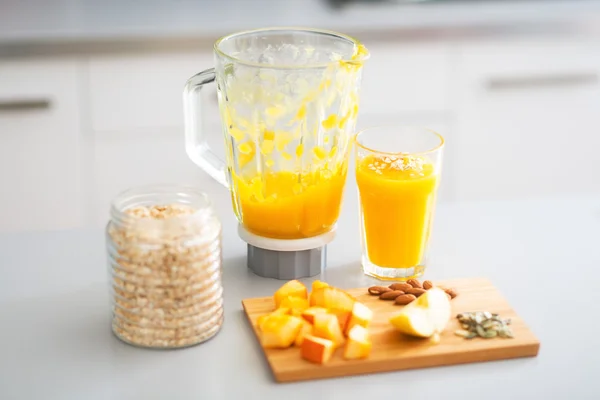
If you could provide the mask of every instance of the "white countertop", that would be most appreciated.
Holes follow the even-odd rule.
[[[224,225],[224,254],[225,322],[222,331],[208,343],[182,350],[155,351],[136,348],[118,341],[110,331],[103,231],[97,230],[28,233],[0,235],[0,319],[1,323],[0,392],[1,399],[235,399],[381,399],[393,393],[411,400],[436,398],[453,399],[597,399],[600,394],[600,382],[595,375],[600,361],[596,330],[592,326],[600,298],[597,282],[600,278],[600,197],[551,198],[522,201],[441,205],[436,216],[432,247],[432,263],[426,277],[435,279],[482,276],[491,279],[542,342],[539,357],[291,384],[275,384],[242,311],[241,298],[269,295],[283,282],[254,276],[245,266],[245,244],[236,236],[236,227],[226,191],[220,188],[210,191]],[[329,247],[329,267],[321,278],[343,287],[367,286],[371,281],[360,273],[355,195],[348,194],[339,224],[339,235]]]
[[[167,0],[124,1],[114,0],[5,0],[0,3],[0,45],[14,45],[64,43],[87,43],[111,41],[205,38],[209,40],[230,32],[268,26],[305,26],[326,28],[356,34],[401,32],[415,30],[419,31],[478,28],[494,29],[503,26],[537,29],[539,24],[546,24],[556,31],[561,23],[567,21],[581,28],[587,22],[597,21],[600,14],[600,1],[578,0],[519,0],[456,1],[403,4],[392,2],[373,2],[353,3],[340,9],[333,8],[324,0],[221,0],[217,1]]]

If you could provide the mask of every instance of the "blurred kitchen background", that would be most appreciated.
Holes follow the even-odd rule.
[[[197,184],[211,193],[225,190],[196,167],[185,154],[183,139],[182,87],[189,76],[212,66],[212,44],[219,36],[239,30],[272,26],[308,26],[335,30],[361,38],[373,56],[364,68],[359,127],[390,123],[426,125],[448,137],[440,202],[491,201],[600,193],[600,1],[558,0],[517,1],[483,0],[378,1],[374,0],[103,0],[0,0],[0,232],[102,226],[107,222],[109,201],[124,188],[147,183],[177,182]],[[214,134],[214,147],[222,148],[214,86],[204,92],[207,100],[204,125]],[[354,178],[350,174],[345,212],[356,215]],[[222,212],[232,215],[231,204],[216,204]]]

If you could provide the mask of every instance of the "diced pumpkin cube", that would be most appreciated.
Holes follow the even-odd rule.
[[[355,301],[353,297],[346,292],[336,288],[330,287],[326,287],[316,290],[311,293],[310,306],[316,306],[323,307],[329,310],[339,310],[351,312]]]
[[[355,302],[347,325],[344,332],[348,335],[350,330],[357,325],[368,328],[373,316],[373,312],[364,304],[359,302]]]
[[[314,291],[325,287],[329,287],[329,284],[319,280],[315,280],[312,284],[312,291]]]
[[[304,336],[312,333],[313,325],[304,320],[303,319],[303,323],[302,328],[298,334],[295,340],[295,346],[301,346],[303,342],[304,338]]]
[[[329,312],[337,317],[341,332],[346,332],[346,328],[348,324],[351,317],[351,312],[350,312],[343,310],[335,309],[333,309],[329,311]]]
[[[369,357],[372,348],[372,344],[368,336],[368,330],[360,325],[355,325],[349,332],[347,341],[344,350],[343,357],[346,359],[363,359]]]
[[[261,342],[263,347],[268,348],[286,348],[291,346],[295,341],[303,325],[303,320],[300,318],[288,315],[271,315],[265,320],[261,326]]]
[[[311,335],[305,335],[301,348],[301,354],[302,358],[308,361],[319,364],[323,364],[329,361],[335,349],[333,341]]]
[[[280,307],[280,303],[288,296],[298,297],[306,299],[308,298],[308,294],[306,286],[297,280],[293,280],[287,282],[283,285],[275,292],[274,297],[275,307],[278,308]]]
[[[309,306],[308,299],[304,298],[292,296],[288,296],[282,300],[279,307],[282,308],[287,308],[291,309],[290,314],[296,316],[301,316],[304,310],[310,307]]]
[[[265,314],[258,317],[257,322],[257,326],[261,331],[261,326],[267,318],[273,315],[289,315],[291,311],[289,308],[279,308],[274,311],[270,313]]]
[[[320,313],[326,313],[329,311],[325,308],[321,307],[310,307],[303,311],[302,316],[306,321],[312,324],[314,323],[314,318],[315,314]]]
[[[319,313],[314,316],[313,332],[312,335],[333,341],[336,347],[340,346],[344,343],[345,339],[336,316],[332,314],[326,313]]]

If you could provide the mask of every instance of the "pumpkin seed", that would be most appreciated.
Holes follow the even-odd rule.
[[[484,337],[486,332],[484,328],[480,325],[478,324],[476,327],[476,331],[479,336]]]
[[[502,337],[508,338],[512,338],[514,337],[512,332],[510,328],[506,327],[503,328],[503,329],[499,331],[499,335]]]
[[[466,337],[470,335],[472,333],[468,331],[463,329],[464,330],[457,330],[454,332],[456,336]]]
[[[495,326],[496,325],[495,321],[489,319],[485,321],[480,325],[486,330],[491,328]]]
[[[495,330],[489,330],[491,331],[486,331],[483,336],[485,338],[492,338],[497,336],[498,334],[499,333]]]
[[[472,339],[478,336],[477,333],[473,332],[469,332],[469,335],[466,337],[464,338],[468,339]]]
[[[492,313],[488,311],[476,311],[474,312],[466,312],[457,314],[456,317],[463,329],[455,331],[455,334],[466,339],[471,339],[478,336],[487,339],[496,337],[509,338],[513,338],[514,336],[511,330],[508,326],[512,321],[509,319],[504,320],[496,313]]]

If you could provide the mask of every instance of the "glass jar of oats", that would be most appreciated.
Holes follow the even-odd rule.
[[[221,225],[213,210],[206,194],[192,187],[180,186],[145,186],[131,189],[118,195],[111,204],[110,219],[106,229],[110,289],[112,330],[117,337],[132,345],[156,348],[178,348],[194,345],[208,340],[218,332],[223,322],[223,291],[221,277]]]

